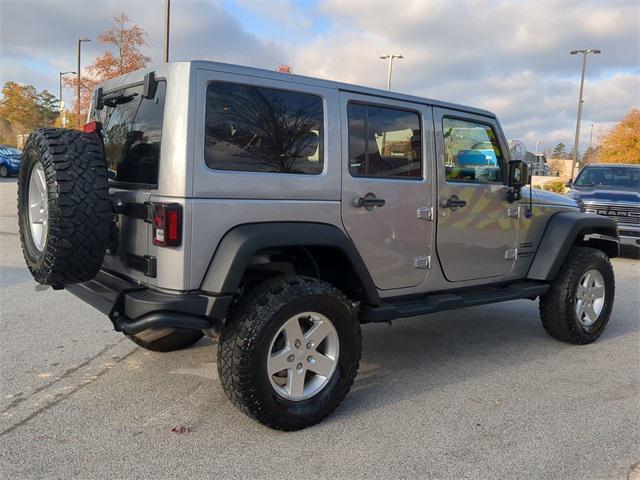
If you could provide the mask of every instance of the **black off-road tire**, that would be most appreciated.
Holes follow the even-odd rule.
[[[298,276],[279,276],[268,280],[243,294],[227,319],[220,341],[217,359],[219,375],[223,389],[233,404],[245,414],[271,428],[287,431],[297,430],[316,424],[326,417],[342,402],[349,390],[357,373],[361,352],[361,341],[360,326],[351,302],[338,290],[329,284],[313,278]],[[340,352],[336,369],[328,383],[315,395],[304,400],[296,401],[286,399],[273,390],[267,372],[266,361],[272,340],[282,325],[292,316],[307,311],[315,311],[331,319],[339,338]]]
[[[581,345],[592,343],[603,333],[611,315],[615,292],[615,281],[613,268],[607,255],[603,252],[593,248],[575,246],[569,253],[556,279],[552,282],[550,290],[539,299],[540,313],[543,326],[549,335],[564,342]],[[594,324],[588,327],[581,324],[576,313],[576,290],[583,275],[590,269],[597,269],[604,279],[605,295],[604,305]]]
[[[38,129],[29,136],[24,149],[18,180],[18,212],[21,243],[25,260],[35,280],[40,283],[57,287],[89,280],[96,275],[102,263],[108,243],[112,216],[112,208],[109,196],[107,170],[101,142],[96,135],[68,129]],[[29,186],[32,170],[38,163],[42,164],[46,180],[48,215],[47,235],[43,248],[39,251],[32,238],[29,220]]]
[[[9,175],[7,167],[3,165],[4,166],[0,166],[0,177],[3,178],[7,178],[11,175]]]
[[[184,349],[190,347],[198,341],[204,336],[203,332],[199,330],[166,328],[157,330],[149,329],[134,335],[127,335],[128,338],[138,345],[148,350],[156,352],[169,352]]]

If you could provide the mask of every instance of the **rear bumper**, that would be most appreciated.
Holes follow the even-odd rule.
[[[102,269],[95,278],[87,282],[65,286],[66,290],[108,316],[117,331],[133,334],[149,328],[183,328],[202,329],[215,328],[225,317],[232,300],[232,295],[215,296],[199,293],[171,294],[148,288],[120,277]]]

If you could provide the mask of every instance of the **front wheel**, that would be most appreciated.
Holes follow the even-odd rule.
[[[339,291],[327,283],[309,277],[288,276],[274,278],[243,294],[227,321],[218,350],[218,371],[224,391],[230,399],[241,411],[271,428],[288,431],[301,429],[319,422],[333,411],[342,401],[351,387],[357,372],[361,349],[360,327],[350,301]]]
[[[0,177],[4,178],[8,178],[9,177],[9,173],[7,167],[3,165],[1,166],[0,167]]]
[[[575,344],[586,344],[594,342],[603,332],[609,320],[613,305],[615,290],[615,282],[613,268],[607,255],[599,250],[586,247],[573,247],[557,277],[552,283],[549,292],[540,298],[540,313],[544,328],[551,336],[559,340]]]

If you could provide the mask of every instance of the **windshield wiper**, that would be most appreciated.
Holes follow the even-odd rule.
[[[138,95],[138,93],[134,93],[129,95],[125,95],[120,93],[114,93],[108,94],[103,96],[102,101],[103,105],[111,108],[130,102],[134,97]]]

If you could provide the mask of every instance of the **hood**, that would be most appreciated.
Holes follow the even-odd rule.
[[[541,205],[553,205],[578,208],[577,201],[564,195],[533,188],[533,203]],[[529,187],[522,188],[522,198],[521,202],[529,202]]]
[[[617,202],[640,203],[640,192],[636,192],[632,190],[628,189],[598,188],[582,188],[578,189],[572,189],[568,194],[573,198],[578,199],[578,198],[585,202],[603,203],[610,202]]]

